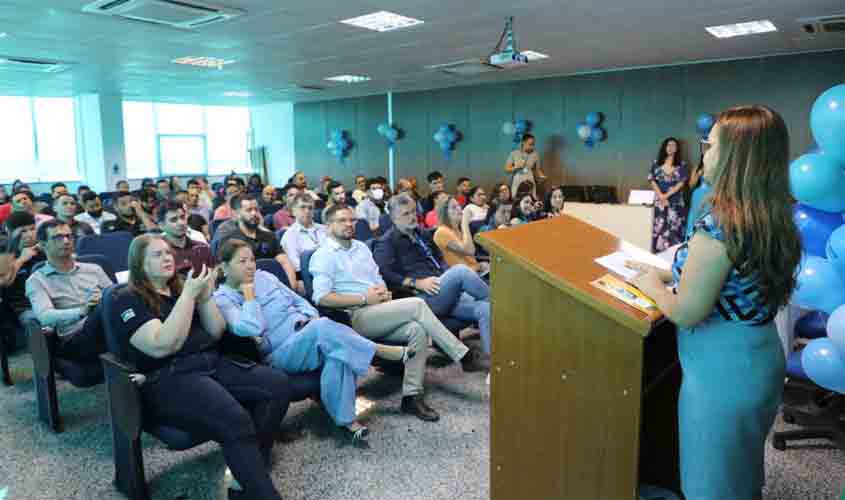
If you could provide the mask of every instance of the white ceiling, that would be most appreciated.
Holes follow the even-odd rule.
[[[462,0],[455,1],[415,0],[212,0],[217,4],[246,10],[245,15],[230,21],[189,32],[81,12],[86,0],[0,0],[0,31],[9,34],[0,40],[0,56],[43,58],[73,63],[72,68],[55,75],[0,71],[0,95],[72,95],[91,92],[123,94],[128,99],[238,104],[326,99],[519,79],[637,66],[658,65],[845,48],[845,34],[806,36],[795,19],[802,17],[845,13],[843,0],[635,0],[597,3],[591,0]],[[425,69],[429,65],[487,55],[496,43],[507,15],[513,15],[520,49],[541,51],[552,57],[518,69],[464,79]],[[387,10],[424,20],[426,24],[399,31],[379,33],[344,25],[336,21],[376,11]],[[780,30],[774,33],[719,40],[708,34],[703,27],[759,19],[771,19]],[[238,61],[221,70],[179,66],[169,61],[187,55],[219,57]],[[361,84],[325,83],[324,77],[347,73],[370,75],[373,81]],[[315,94],[299,94],[283,90],[293,84],[325,86],[326,90]],[[251,99],[221,96],[226,91],[250,91]]]

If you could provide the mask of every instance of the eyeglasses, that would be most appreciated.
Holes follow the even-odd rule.
[[[74,240],[74,235],[72,234],[57,234],[50,237],[51,241],[55,242],[59,242],[65,239],[72,241]]]

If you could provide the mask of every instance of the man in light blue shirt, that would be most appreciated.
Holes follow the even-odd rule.
[[[281,240],[281,245],[296,272],[300,272],[300,262],[301,256],[304,252],[314,250],[329,238],[325,225],[314,223],[313,217],[314,207],[314,199],[309,195],[301,192],[293,201],[293,212],[296,222],[286,230]]]
[[[440,417],[435,410],[428,406],[423,397],[423,385],[427,348],[430,338],[452,359],[457,362],[469,351],[436,317],[421,298],[392,299],[392,295],[387,289],[371,253],[365,244],[353,239],[355,219],[352,209],[334,205],[327,210],[326,215],[330,238],[318,248],[311,258],[309,269],[314,278],[313,301],[321,306],[348,310],[352,327],[366,338],[403,343],[416,352],[416,356],[405,363],[403,387],[402,411],[426,421],[437,421]]]

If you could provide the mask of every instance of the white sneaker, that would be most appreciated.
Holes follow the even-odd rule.
[[[488,374],[486,378],[486,385],[490,386],[490,374],[488,371]]]

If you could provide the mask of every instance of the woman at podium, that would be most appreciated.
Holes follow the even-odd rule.
[[[762,498],[765,441],[781,403],[785,358],[773,320],[778,309],[786,304],[796,285],[795,273],[801,254],[800,240],[792,216],[788,175],[789,139],[785,123],[779,114],[764,106],[742,106],[724,111],[711,131],[704,159],[704,178],[712,187],[712,201],[676,254],[671,272],[634,264],[630,265],[642,271],[631,282],[655,300],[662,312],[678,326],[678,348],[683,377],[679,400],[680,460],[682,490],[687,500],[750,500]],[[666,290],[665,283],[672,283],[674,292]]]

